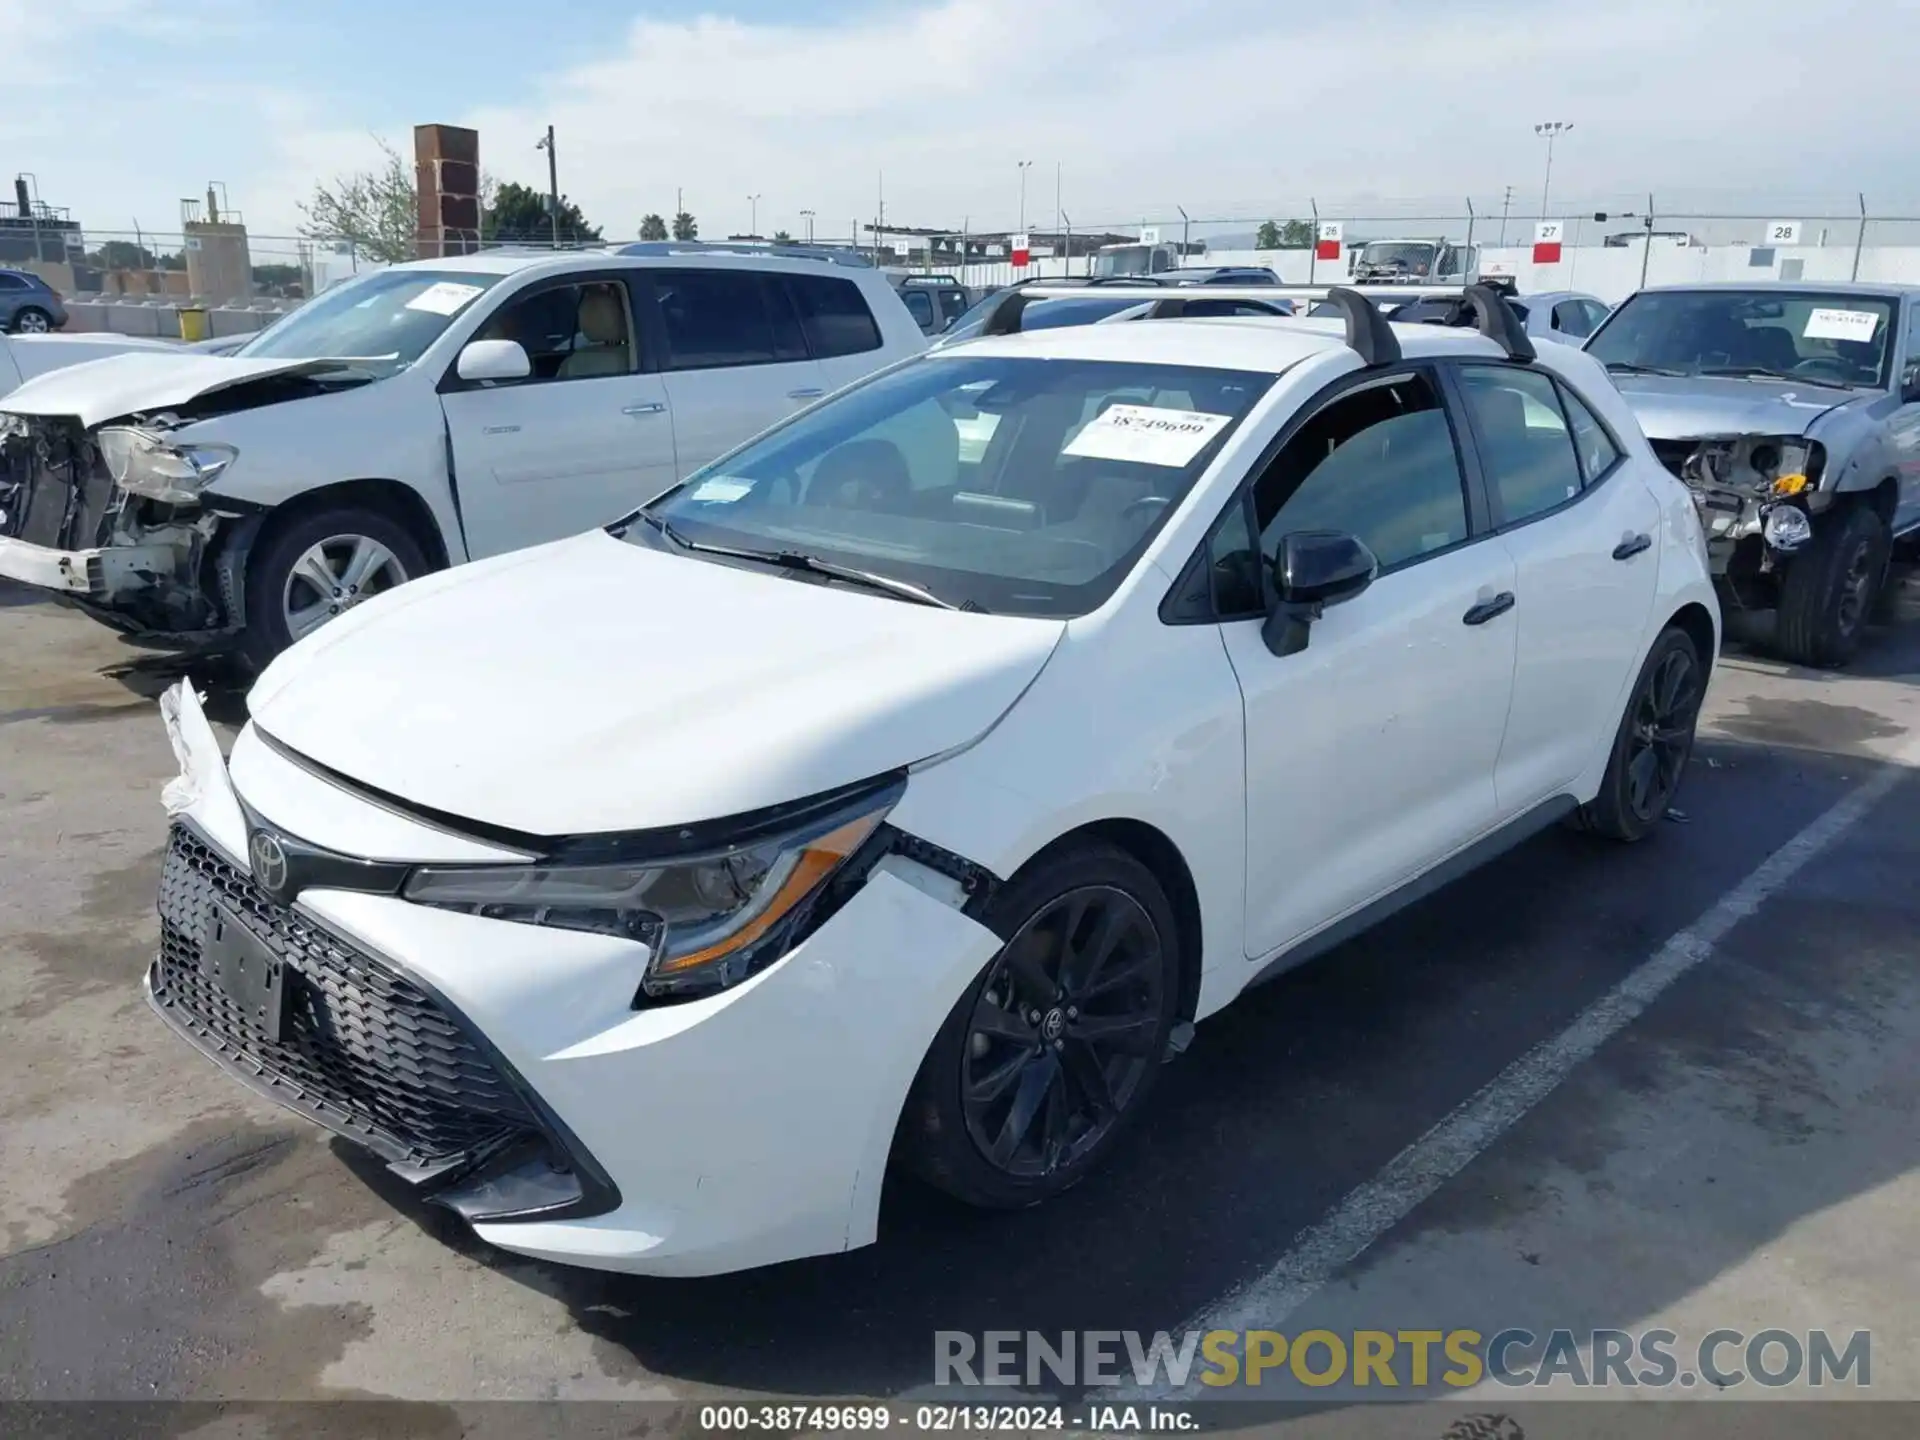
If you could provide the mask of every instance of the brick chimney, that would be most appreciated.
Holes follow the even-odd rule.
[[[421,259],[468,253],[479,249],[480,227],[478,132],[472,129],[436,124],[415,126],[416,179],[418,214],[417,252]]]

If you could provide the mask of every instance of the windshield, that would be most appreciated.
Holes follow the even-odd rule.
[[[702,470],[645,508],[687,542],[807,556],[917,585],[952,605],[1006,614],[1065,617],[1087,613],[1106,600],[1274,376],[1244,372],[1139,364],[957,354],[931,355],[879,376],[801,415]],[[623,531],[628,542],[671,550],[675,543],[650,524],[632,522]]]
[[[1687,375],[1745,375],[1832,384],[1888,387],[1889,347],[1893,302],[1884,298],[1798,292],[1776,288],[1748,290],[1650,291],[1631,297],[1620,306],[1586,345],[1587,351],[1611,369]]]
[[[1087,298],[1071,297],[1030,299],[1021,313],[1020,330],[1024,332],[1040,329],[1089,324],[1141,304],[1137,294],[1124,297]],[[942,341],[950,343],[978,336],[992,307],[1005,298],[1005,292],[999,292],[976,304],[943,333]]]
[[[465,308],[504,277],[476,272],[394,268],[363,276],[325,292],[266,329],[236,353],[246,359],[352,359],[360,362],[357,368],[385,379],[415,362]]]
[[[1436,247],[1432,244],[1375,242],[1364,245],[1356,263],[1373,266],[1397,265],[1415,273],[1424,273],[1433,261]]]
[[[1120,246],[1098,252],[1094,258],[1093,272],[1095,276],[1146,274],[1151,272],[1155,246],[1143,245]]]

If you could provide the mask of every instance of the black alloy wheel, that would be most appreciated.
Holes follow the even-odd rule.
[[[1693,640],[1679,627],[1669,627],[1656,640],[1632,688],[1598,794],[1578,815],[1582,827],[1624,842],[1642,839],[1663,820],[1677,793],[1690,758],[1708,674]]]
[[[1181,1005],[1181,930],[1156,875],[1131,854],[1107,842],[1069,841],[1035,858],[997,892],[980,917],[1005,943],[955,1002],[924,1057],[901,1116],[895,1154],[919,1178],[968,1204],[1009,1210],[1033,1205],[1073,1185],[1097,1165],[1138,1115],[1156,1082]]]
[[[1666,649],[1650,674],[1644,677],[1635,698],[1626,770],[1627,802],[1636,819],[1648,824],[1663,817],[1678,786],[1692,747],[1696,717],[1704,693],[1691,647]]]
[[[989,1164],[1013,1178],[1036,1179],[1071,1165],[1097,1146],[1158,1060],[1165,1003],[1162,944],[1145,909],[1132,896],[1112,887],[1086,887],[1063,894],[1034,915],[995,960],[973,1009],[962,1073],[962,1101],[968,1134]]]

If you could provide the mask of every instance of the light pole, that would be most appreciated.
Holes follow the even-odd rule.
[[[557,159],[553,126],[549,125],[543,138],[536,143],[536,149],[543,149],[548,153],[549,167],[549,193],[548,197],[550,214],[552,245],[557,250],[561,244],[560,223],[560,202],[557,184]]]
[[[1025,209],[1027,173],[1034,162],[1028,159],[1017,162],[1020,175],[1020,196],[1018,233],[1026,233]]]
[[[1572,122],[1553,121],[1534,124],[1536,135],[1546,139],[1547,151],[1541,217],[1543,221],[1547,219],[1554,143],[1558,137],[1572,129]]]
[[[806,223],[806,243],[810,245],[814,242],[814,219],[816,212],[811,209],[803,209],[799,213]]]
[[[763,197],[759,194],[750,194],[748,198],[750,205],[750,218],[749,235],[757,238],[757,200]]]

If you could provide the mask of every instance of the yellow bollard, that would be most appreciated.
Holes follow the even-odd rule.
[[[178,307],[177,312],[181,341],[186,342],[194,342],[206,340],[210,334],[208,311],[203,307]]]

